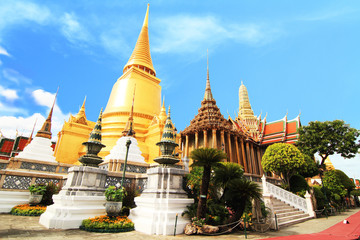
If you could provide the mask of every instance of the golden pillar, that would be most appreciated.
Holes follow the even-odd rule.
[[[204,148],[207,148],[207,140],[208,142],[207,135],[207,130],[203,130],[204,138]]]
[[[250,151],[249,143],[250,142],[246,141],[246,153],[247,161],[249,165],[249,173],[253,174],[254,172],[253,164],[251,160]]]
[[[212,148],[218,149],[217,148],[217,142],[216,133],[216,129],[212,129]]]
[[[259,166],[260,174],[261,177],[263,175],[263,171],[261,163],[261,158],[260,149],[261,151],[260,147],[257,147],[257,153]]]
[[[198,147],[198,132],[195,132],[195,149],[199,148]]]
[[[188,135],[186,135],[185,144],[185,157],[188,157],[189,155],[189,150],[188,152],[189,148],[188,150],[189,146],[189,139]]]
[[[228,158],[230,162],[233,162],[232,150],[231,137],[230,132],[228,132],[227,135],[227,141],[229,152],[228,150],[229,154],[229,158]]]
[[[240,138],[241,149],[242,155],[242,162],[244,167],[244,171],[247,172],[249,172],[248,165],[246,159],[245,151],[244,147],[244,143],[243,138]]]
[[[221,130],[220,135],[221,133],[221,150],[225,152],[226,152],[225,149],[225,141],[224,134],[224,130]]]
[[[241,165],[240,160],[240,155],[239,151],[238,138],[237,136],[234,136],[236,152],[236,160],[239,165]]]

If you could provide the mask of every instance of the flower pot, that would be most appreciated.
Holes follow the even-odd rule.
[[[30,206],[36,205],[40,203],[43,197],[43,195],[35,194],[30,194],[29,201],[29,205],[32,205]]]
[[[105,205],[105,209],[108,216],[110,217],[114,216],[118,216],[121,210],[122,206],[122,202],[117,202],[107,201]]]

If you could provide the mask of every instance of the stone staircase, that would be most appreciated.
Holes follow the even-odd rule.
[[[278,227],[281,228],[295,224],[306,221],[313,218],[303,211],[299,210],[292,206],[274,197],[272,200],[273,207],[277,217],[278,223]]]

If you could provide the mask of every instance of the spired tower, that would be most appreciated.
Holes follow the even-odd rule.
[[[141,150],[145,159],[149,159],[150,154],[148,145],[147,136],[148,128],[152,122],[155,116],[159,115],[161,102],[161,92],[160,79],[156,78],[156,73],[152,63],[148,33],[148,24],[149,4],[147,10],[141,31],[132,54],[123,70],[123,75],[118,79],[114,85],[109,99],[103,115],[103,144],[107,146],[101,151],[100,156],[104,156],[108,155],[110,151],[122,135],[122,131],[125,129],[132,106],[133,93],[136,84],[135,101],[133,115],[133,126],[136,132],[136,136]],[[154,142],[158,141],[160,137],[153,141]],[[158,150],[156,150],[156,156],[158,156]]]
[[[238,115],[236,119],[236,121],[241,122],[244,127],[245,125],[246,131],[251,135],[249,136],[257,141],[258,141],[259,135],[260,133],[258,129],[259,129],[260,120],[255,116],[250,103],[247,89],[245,85],[241,81],[241,85],[239,89],[239,110]]]
[[[139,36],[132,54],[123,69],[123,74],[115,83],[113,87],[106,107],[103,113],[102,124],[102,142],[106,147],[98,154],[105,159],[105,163],[109,158],[104,157],[109,155],[111,150],[115,146],[118,139],[123,136],[123,132],[129,129],[130,123],[136,133],[136,139],[141,152],[146,161],[150,163],[154,158],[159,156],[160,152],[156,144],[161,138],[166,118],[166,113],[164,103],[161,108],[161,91],[160,80],[156,76],[151,57],[148,32],[148,25],[149,5],[148,5],[144,21]],[[79,157],[85,154],[85,149],[81,142],[86,142],[95,123],[87,120],[85,113],[84,103],[76,117],[70,116],[69,122],[65,122],[63,128],[58,136],[58,141],[55,151],[56,160],[60,162],[76,164]]]

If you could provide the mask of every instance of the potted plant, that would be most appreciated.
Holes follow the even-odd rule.
[[[122,206],[122,201],[126,194],[125,188],[124,187],[120,188],[122,187],[109,186],[106,190],[105,192],[105,196],[107,201],[105,205],[105,209],[109,217],[116,216],[118,216],[121,210]]]
[[[32,184],[31,186],[30,184],[29,190],[30,192],[29,203],[31,206],[39,204],[41,201],[45,192],[46,192],[46,185],[40,184]]]

